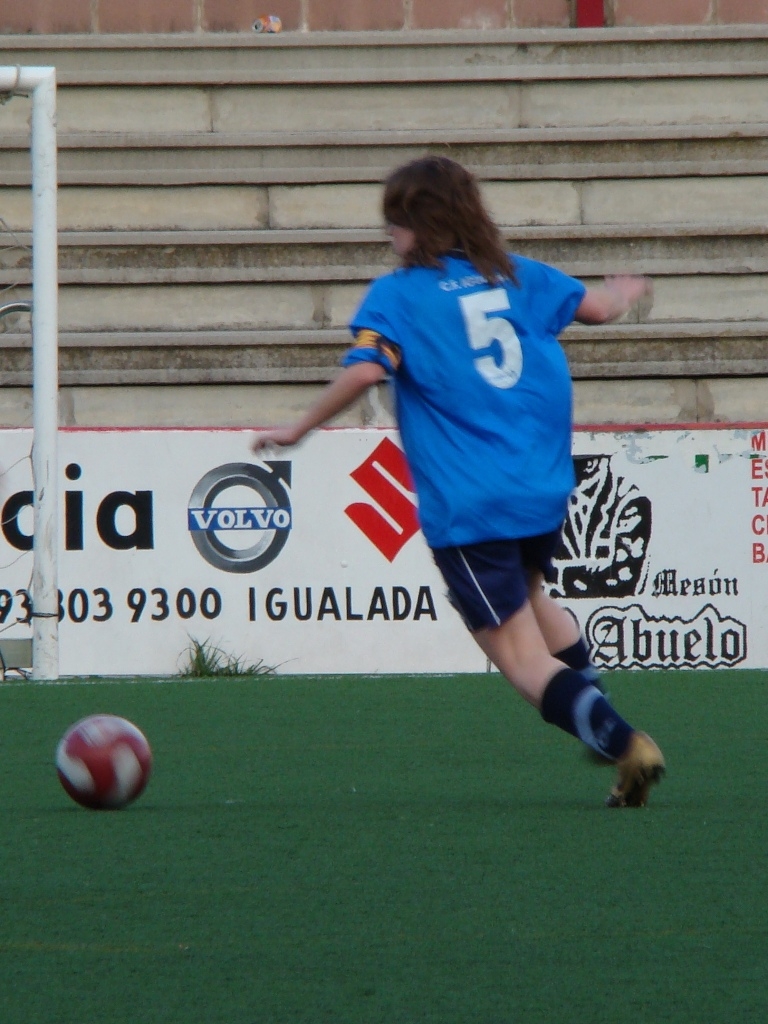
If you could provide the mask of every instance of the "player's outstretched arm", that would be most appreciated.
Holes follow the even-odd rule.
[[[359,362],[347,367],[320,395],[318,399],[302,417],[292,425],[262,431],[256,434],[251,443],[251,450],[257,454],[270,445],[279,447],[296,445],[300,441],[312,430],[328,421],[348,407],[371,386],[382,381],[386,375],[384,368],[376,362]]]
[[[645,296],[652,294],[653,288],[651,280],[646,277],[630,275],[606,276],[603,286],[588,288],[575,314],[575,319],[585,324],[598,324],[612,322],[626,313]]]

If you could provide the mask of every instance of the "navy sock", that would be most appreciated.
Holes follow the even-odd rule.
[[[598,677],[599,673],[591,661],[589,648],[584,637],[580,637],[576,642],[552,655],[569,668],[581,673],[585,679],[592,681]]]
[[[544,720],[575,736],[605,757],[616,760],[623,755],[633,729],[615,710],[596,686],[586,680],[580,672],[570,668],[559,671],[550,681],[542,697],[541,714]]]
[[[585,680],[592,683],[603,692],[603,688],[599,682],[600,674],[596,667],[592,664],[586,642],[582,636],[573,645],[553,655],[557,660],[562,662],[570,668],[578,671]]]

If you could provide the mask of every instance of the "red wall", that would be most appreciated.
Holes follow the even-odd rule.
[[[676,25],[700,25],[768,23],[768,0],[602,0],[556,0],[65,0],[2,0],[0,7],[0,33],[86,33],[139,32],[249,31],[256,17],[267,14],[279,15],[285,30],[318,31],[353,30],[409,30],[443,28],[507,28],[562,27],[599,24],[601,5],[606,26]]]

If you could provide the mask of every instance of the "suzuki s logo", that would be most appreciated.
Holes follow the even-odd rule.
[[[216,568],[235,573],[249,573],[261,569],[275,559],[286,543],[292,524],[292,511],[286,487],[291,483],[291,463],[287,461],[273,461],[261,466],[244,463],[226,464],[208,472],[193,489],[188,508],[188,527],[195,545],[204,559]]]
[[[347,515],[391,563],[404,545],[419,529],[413,482],[404,454],[401,449],[386,437],[362,464],[349,475],[376,503],[378,508],[366,503],[353,503],[345,509]]]

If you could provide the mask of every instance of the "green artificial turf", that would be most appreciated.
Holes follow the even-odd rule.
[[[608,810],[601,806],[614,770],[592,763],[574,740],[545,725],[497,676],[354,678],[267,677],[193,681],[0,685],[0,1021],[4,1024],[440,1024],[726,1024],[768,1020],[768,918],[765,793],[768,674],[754,672],[617,674],[608,680],[616,705],[633,724],[652,733],[667,755],[668,775],[646,810]],[[124,715],[141,727],[154,747],[155,767],[147,792],[121,812],[89,812],[71,803],[57,780],[52,758],[59,736],[71,722],[94,711]]]

